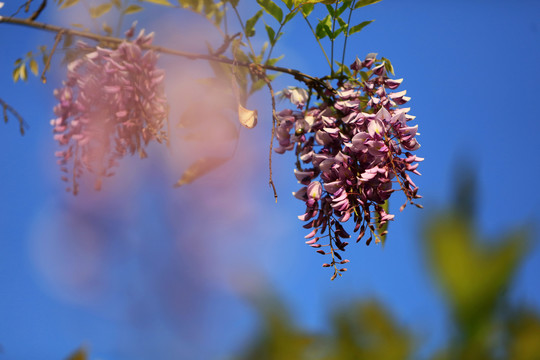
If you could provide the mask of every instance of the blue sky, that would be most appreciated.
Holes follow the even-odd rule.
[[[540,45],[540,4],[536,1],[409,1],[385,0],[358,13],[355,22],[377,19],[349,43],[347,63],[372,51],[390,59],[411,100],[410,104],[420,132],[421,177],[417,178],[425,209],[408,208],[399,214],[400,198],[391,205],[396,214],[386,248],[359,244],[348,248],[349,270],[345,277],[330,283],[330,273],[320,266],[324,260],[302,242],[305,231],[295,216],[302,213],[303,205],[288,194],[298,188],[292,172],[292,157],[274,155],[274,175],[280,198],[276,205],[267,184],[267,156],[271,113],[267,93],[260,92],[249,104],[259,109],[260,125],[251,131],[242,129],[234,159],[196,183],[176,190],[172,188],[184,168],[202,151],[232,153],[235,143],[217,140],[214,144],[185,142],[176,137],[169,152],[152,147],[149,160],[126,159],[100,194],[88,187],[76,198],[64,192],[54,154],[55,147],[49,122],[54,104],[53,89],[59,86],[65,71],[55,61],[47,86],[32,78],[26,84],[11,81],[13,61],[42,43],[52,46],[54,35],[0,23],[0,97],[19,111],[31,127],[22,138],[14,121],[1,125],[0,230],[0,340],[6,359],[60,359],[83,343],[88,345],[97,359],[195,358],[222,358],[242,345],[256,325],[256,314],[246,298],[270,288],[284,298],[298,323],[315,331],[324,331],[328,304],[377,297],[404,323],[423,335],[427,352],[441,344],[449,332],[447,314],[428,271],[420,247],[421,226],[432,212],[449,203],[460,163],[472,164],[478,175],[478,224],[487,239],[538,220],[540,163],[537,152]],[[287,54],[280,64],[320,76],[327,74],[326,62],[304,23],[300,22],[285,29],[285,36],[274,52]],[[162,56],[162,65],[167,71],[167,89],[171,105],[171,122],[177,121],[183,107],[194,101],[219,103],[194,85],[186,90],[181,85],[206,70],[203,64]],[[205,49],[197,37],[206,30],[205,25],[177,11],[144,20],[144,26],[156,31],[156,44],[178,49]],[[519,272],[510,296],[517,303],[527,303],[540,310],[540,296],[536,276],[540,267],[540,248],[535,245]],[[294,85],[293,80],[281,74],[274,87]],[[63,21],[50,7],[42,21]],[[17,4],[8,0],[0,14],[10,14]]]

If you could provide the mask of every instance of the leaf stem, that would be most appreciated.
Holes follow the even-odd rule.
[[[240,24],[240,25],[248,43],[250,49],[254,59],[256,56],[254,49],[246,31],[244,24],[238,11],[236,7],[231,4],[234,11]]]
[[[332,65],[322,44],[318,38],[312,26],[307,17],[303,13],[303,16],[307,23],[311,31],[320,47],[330,68],[332,68]]]
[[[334,44],[335,40],[334,35],[335,30],[336,16],[338,9],[338,5],[339,1],[336,1],[335,4],[334,13],[332,17],[333,18],[331,34],[330,40],[331,42],[331,74],[333,77],[334,73],[333,65],[334,61]]]
[[[353,12],[356,1],[357,0],[353,0],[353,2],[351,4],[348,18],[347,23],[347,28],[346,30],[344,43],[342,57],[341,64],[343,65],[345,60],[345,56],[347,44],[347,42],[349,35],[350,24],[352,13]],[[342,65],[341,74],[342,76],[343,74],[343,67]]]

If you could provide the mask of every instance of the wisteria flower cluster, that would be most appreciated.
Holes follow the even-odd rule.
[[[350,77],[333,92],[327,91],[317,107],[308,107],[309,93],[303,89],[289,89],[283,93],[298,109],[285,109],[278,114],[278,122],[276,134],[279,146],[274,150],[278,153],[295,150],[297,157],[296,177],[303,187],[293,195],[306,203],[306,212],[298,218],[306,223],[303,228],[312,229],[306,237],[306,243],[324,255],[331,255],[331,262],[322,265],[334,269],[333,279],[347,269],[339,266],[350,261],[342,258],[339,252],[346,249],[350,235],[342,225],[352,218],[354,223],[354,233],[358,233],[356,243],[369,231],[368,245],[374,240],[379,243],[386,235],[387,222],[395,217],[388,213],[388,200],[393,192],[402,190],[407,200],[400,210],[409,203],[422,207],[413,200],[420,198],[417,188],[408,173],[421,174],[417,171],[418,163],[424,159],[410,153],[421,147],[416,139],[418,125],[409,126],[408,122],[415,118],[408,114],[410,108],[398,108],[409,100],[405,95],[407,91],[394,92],[403,80],[390,79],[387,75],[388,64],[375,58],[375,54],[369,54],[364,61],[357,59],[350,67]]]
[[[141,158],[146,157],[145,147],[152,139],[160,142],[167,141],[167,135],[163,128],[168,115],[168,108],[163,87],[164,71],[156,67],[157,55],[154,51],[143,48],[152,43],[154,33],[146,35],[143,29],[133,41],[124,41],[115,48],[92,47],[83,42],[76,44],[82,56],[68,64],[67,80],[63,82],[64,88],[56,89],[54,93],[59,102],[54,108],[56,118],[50,121],[54,129],[54,138],[64,149],[56,152],[62,171],[67,174],[61,178],[73,185],[67,189],[77,195],[78,189],[78,179],[86,171],[96,175],[95,186],[98,190],[101,186],[102,178],[112,176],[112,168],[118,165],[118,160],[126,155],[138,152]],[[133,27],[125,34],[128,39],[133,35]],[[68,164],[72,164],[72,168],[68,169]],[[66,175],[72,174],[71,178]]]

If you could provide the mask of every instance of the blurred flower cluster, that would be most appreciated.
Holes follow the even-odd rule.
[[[113,176],[112,168],[118,164],[118,160],[126,155],[138,152],[141,158],[147,157],[144,147],[152,140],[167,141],[167,135],[163,128],[168,115],[168,108],[163,87],[164,71],[156,68],[157,56],[154,51],[142,49],[152,43],[154,33],[146,35],[143,29],[133,41],[124,41],[115,48],[92,47],[82,42],[77,43],[80,56],[68,64],[68,74],[63,88],[56,89],[54,93],[59,102],[54,108],[54,112],[57,117],[51,121],[54,131],[54,138],[64,149],[56,152],[62,172],[72,173],[72,177],[62,176],[63,181],[72,181],[72,187],[67,188],[75,194],[78,192],[78,178],[86,171],[96,175],[95,186],[99,190],[103,177]],[[134,28],[125,33],[128,39],[133,36]],[[72,163],[72,168],[68,169],[68,163]]]
[[[418,125],[409,126],[408,122],[415,117],[408,114],[410,108],[398,108],[409,100],[405,91],[393,92],[403,81],[391,79],[386,75],[390,68],[387,62],[375,59],[375,54],[369,54],[364,61],[356,60],[347,71],[350,75],[348,80],[342,83],[334,93],[327,90],[319,106],[309,107],[310,94],[304,89],[290,88],[282,93],[298,108],[284,110],[279,113],[276,135],[279,145],[274,151],[281,153],[295,149],[297,160],[295,176],[304,186],[293,195],[306,203],[306,212],[298,218],[307,222],[304,227],[312,231],[306,236],[308,244],[322,254],[331,255],[332,261],[322,266],[335,268],[333,278],[347,269],[337,267],[349,261],[342,259],[338,251],[344,251],[348,243],[344,240],[351,237],[342,225],[352,217],[355,225],[353,231],[358,233],[357,242],[369,231],[368,245],[373,239],[379,243],[386,235],[387,222],[395,217],[388,213],[388,200],[393,192],[401,190],[407,199],[401,210],[409,203],[422,207],[413,201],[421,197],[417,194],[418,188],[410,178],[409,173],[420,174],[417,170],[418,162],[424,160],[410,153],[420,147],[416,139]]]

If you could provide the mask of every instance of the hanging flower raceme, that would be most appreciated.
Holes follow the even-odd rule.
[[[279,146],[274,150],[279,153],[295,149],[298,160],[295,175],[299,182],[305,186],[293,195],[306,203],[306,212],[298,218],[306,223],[303,228],[312,229],[306,237],[306,243],[322,254],[331,255],[331,262],[322,265],[334,268],[333,279],[347,269],[338,267],[350,261],[342,259],[340,252],[345,250],[350,236],[342,224],[352,219],[354,223],[353,233],[358,233],[356,243],[368,233],[367,245],[374,239],[379,243],[386,235],[387,222],[395,217],[388,213],[388,200],[395,191],[403,191],[406,201],[401,210],[409,203],[422,207],[413,201],[421,197],[417,194],[418,188],[410,177],[410,173],[421,175],[417,170],[418,162],[424,160],[411,153],[421,147],[416,139],[417,127],[408,124],[415,117],[408,115],[409,109],[397,107],[409,101],[405,91],[393,92],[403,80],[390,79],[386,74],[388,65],[371,54],[363,61],[358,60],[351,64],[350,80],[338,88],[335,94],[328,93],[321,104],[315,107],[303,109],[303,101],[298,101],[299,90],[289,91],[288,96],[300,111],[287,109],[279,113],[276,134]]]
[[[90,46],[82,42],[77,43],[78,48],[83,55],[68,65],[68,74],[63,88],[55,90],[54,94],[59,102],[54,108],[54,112],[57,117],[50,121],[54,128],[54,138],[63,149],[56,152],[62,171],[72,176],[63,176],[64,181],[72,182],[72,187],[67,189],[75,194],[78,192],[78,180],[85,171],[96,175],[95,188],[100,189],[102,178],[113,175],[112,168],[118,164],[118,160],[126,155],[138,152],[141,158],[146,157],[145,147],[152,139],[160,142],[168,140],[163,128],[168,115],[167,104],[163,87],[164,71],[156,68],[157,56],[153,50],[144,50],[143,47],[150,45],[153,39],[153,34],[146,35],[142,32],[131,42],[125,41],[116,48],[110,49]],[[133,32],[133,27],[126,34],[129,38]]]

